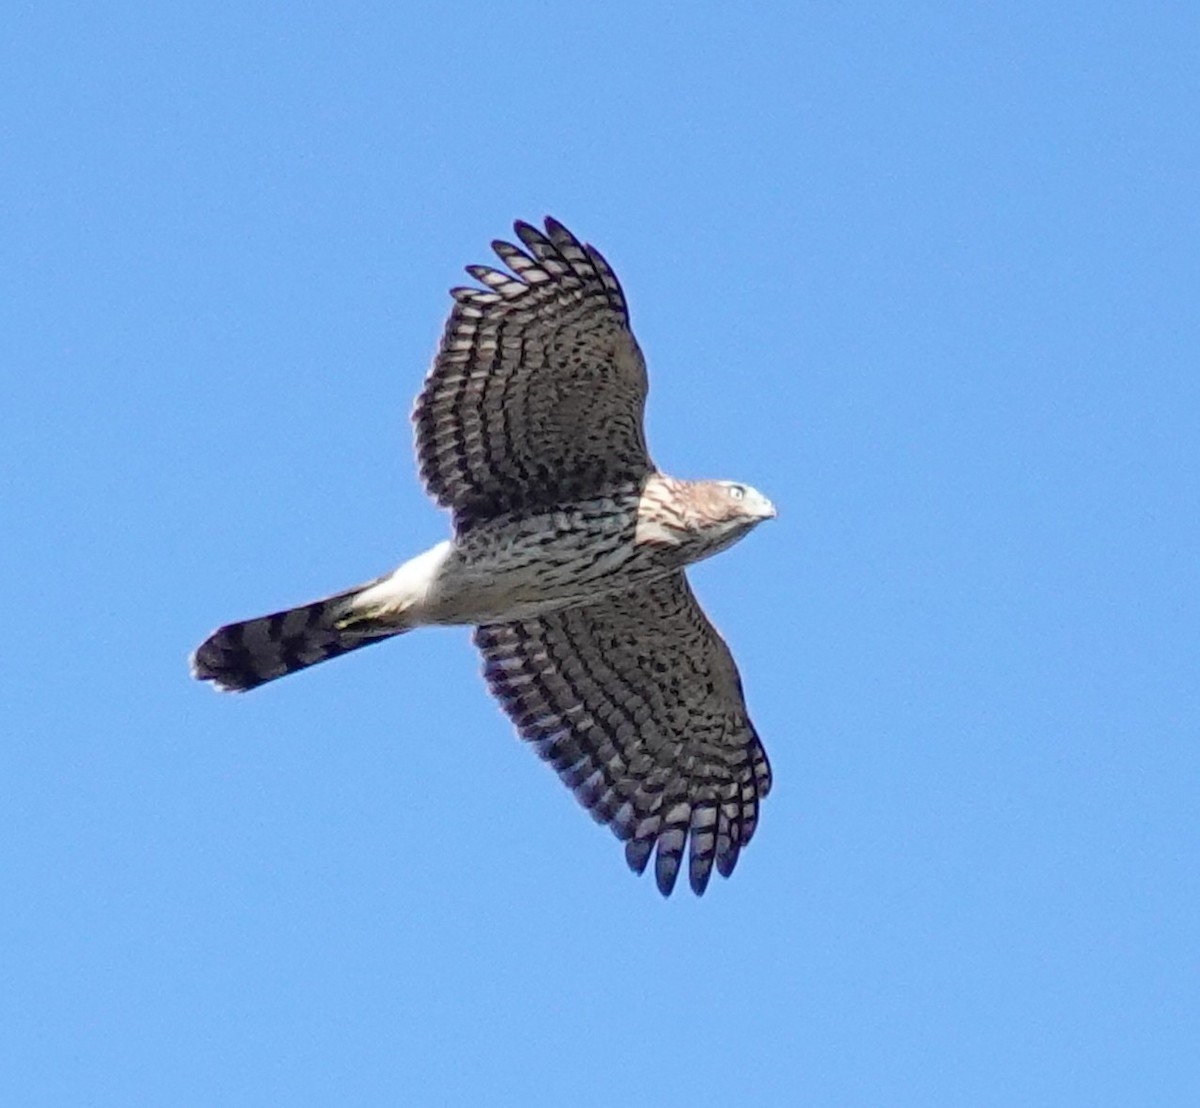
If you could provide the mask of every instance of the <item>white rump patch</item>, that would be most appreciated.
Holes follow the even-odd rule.
[[[447,539],[404,563],[391,574],[363,591],[355,600],[353,606],[355,611],[377,618],[393,615],[406,617],[405,623],[411,626],[421,623],[421,609],[439,579],[441,571],[451,554],[452,544]]]

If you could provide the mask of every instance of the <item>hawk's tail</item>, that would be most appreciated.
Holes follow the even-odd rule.
[[[219,628],[198,647],[190,659],[193,677],[212,682],[223,691],[244,691],[328,659],[390,637],[410,629],[393,609],[386,618],[372,615],[354,602],[379,581],[375,581],[315,602]]]

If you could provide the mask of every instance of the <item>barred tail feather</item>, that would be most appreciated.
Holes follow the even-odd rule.
[[[355,601],[378,582],[374,582],[299,607],[220,627],[197,648],[191,659],[191,672],[197,679],[210,681],[222,691],[245,691],[320,662],[409,630],[393,613],[386,622],[355,611]]]

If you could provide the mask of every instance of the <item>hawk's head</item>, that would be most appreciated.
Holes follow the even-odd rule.
[[[759,523],[776,515],[775,506],[758,491],[747,485],[731,481],[682,481],[656,474],[648,483],[639,506],[638,541],[675,548],[684,555],[684,562],[694,562],[723,550],[746,535]]]
[[[700,560],[727,548],[745,536],[758,524],[777,515],[775,507],[765,496],[750,486],[732,481],[718,480],[691,482],[685,494],[690,510],[683,513],[691,534],[689,561]]]
[[[697,504],[710,523],[722,523],[747,529],[767,519],[774,518],[777,514],[775,507],[763,494],[748,485],[723,480],[694,482],[692,486]]]

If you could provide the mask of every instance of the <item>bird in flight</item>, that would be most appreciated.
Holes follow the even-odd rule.
[[[727,878],[754,832],[772,780],[768,760],[747,712],[741,682],[729,649],[697,603],[683,569],[732,545],[776,512],[766,497],[747,485],[725,480],[686,481],[662,474],[650,459],[643,430],[648,378],[621,286],[604,256],[549,217],[542,229],[520,221],[513,226],[521,246],[497,240],[492,247],[507,268],[467,267],[479,286],[453,288],[454,305],[412,418],[421,477],[430,495],[453,515],[453,536],[373,581],[298,607],[220,627],[191,656],[192,675],[223,690],[243,691],[361,647],[428,625],[472,625],[488,686],[518,730],[595,818],[624,842],[627,864],[640,875],[653,855],[656,884],[664,896],[672,892],[687,848],[688,880],[696,894],[704,893],[714,868]]]

